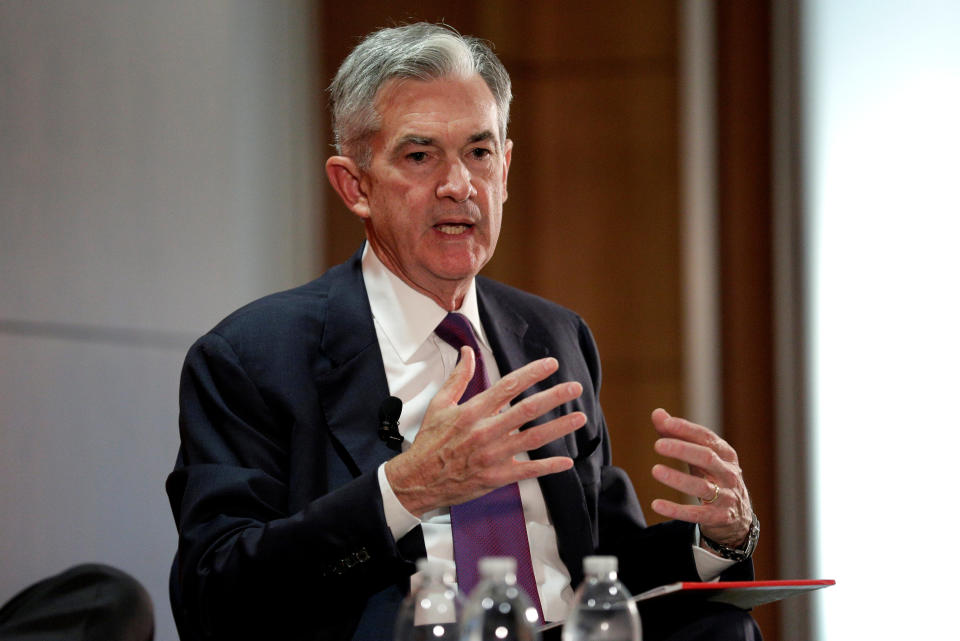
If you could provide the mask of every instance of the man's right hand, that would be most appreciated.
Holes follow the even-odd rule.
[[[420,429],[410,449],[386,462],[385,470],[388,482],[405,509],[418,518],[428,511],[462,503],[514,482],[571,469],[573,462],[570,457],[553,457],[539,460],[517,461],[514,455],[538,448],[583,426],[587,417],[581,412],[573,412],[518,433],[518,428],[562,404],[578,398],[582,392],[582,386],[576,382],[561,383],[531,396],[503,411],[510,402],[529,387],[555,373],[559,366],[555,358],[540,359],[512,372],[462,405],[458,403],[474,373],[475,361],[473,350],[466,346],[461,349],[460,362],[428,406]]]

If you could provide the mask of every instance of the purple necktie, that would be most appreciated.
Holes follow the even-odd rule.
[[[491,556],[510,556],[517,560],[517,580],[536,606],[541,623],[544,621],[531,560],[529,545],[518,484],[513,483],[462,504],[451,506],[450,511],[458,585],[461,592],[467,596],[479,581],[477,565],[480,558]],[[463,403],[489,387],[482,356],[468,320],[460,314],[449,313],[434,332],[443,340],[459,351],[464,344],[474,349],[476,370],[459,402]]]

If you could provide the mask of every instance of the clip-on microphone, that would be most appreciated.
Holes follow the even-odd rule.
[[[380,405],[379,414],[380,424],[378,430],[378,434],[380,439],[385,442],[388,447],[396,451],[400,452],[403,439],[399,432],[398,421],[402,411],[402,402],[398,397],[390,396]]]

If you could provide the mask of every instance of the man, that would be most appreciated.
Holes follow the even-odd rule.
[[[512,151],[506,132],[511,95],[508,75],[488,46],[443,26],[419,24],[379,31],[366,38],[343,63],[330,89],[338,153],[327,161],[327,176],[340,197],[365,225],[367,245],[350,260],[302,287],[268,297],[238,310],[195,344],[186,358],[181,389],[181,455],[167,485],[181,539],[172,587],[178,621],[194,635],[211,638],[389,639],[396,607],[409,588],[416,558],[429,555],[455,568],[462,592],[474,583],[472,526],[487,524],[479,539],[500,534],[503,545],[520,544],[516,556],[543,621],[561,620],[567,613],[585,554],[614,554],[620,559],[621,577],[634,593],[671,581],[752,577],[751,554],[757,527],[733,449],[709,430],[656,410],[657,452],[691,465],[690,474],[657,465],[655,479],[705,501],[699,506],[656,500],[653,509],[675,521],[647,528],[628,477],[610,464],[610,445],[598,397],[601,369],[592,336],[580,318],[568,310],[476,275],[495,252]],[[392,394],[404,403],[397,427],[404,444],[398,454],[378,438],[379,407]],[[740,636],[756,632],[747,616],[725,611],[698,618],[696,625],[732,625]],[[691,621],[667,616],[644,625],[660,636],[660,626],[683,627]],[[705,550],[711,543],[733,561]]]

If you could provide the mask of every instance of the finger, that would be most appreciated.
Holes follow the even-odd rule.
[[[583,389],[581,384],[577,382],[569,382],[556,385],[548,389],[529,396],[506,411],[496,415],[491,424],[490,438],[498,438],[536,419],[551,410],[577,398],[582,394]]]
[[[581,412],[574,412],[518,433],[512,439],[501,439],[504,445],[493,450],[493,455],[499,458],[512,457],[519,453],[534,450],[575,431],[586,424],[586,415]]]
[[[715,525],[721,524],[723,520],[723,515],[722,511],[712,509],[708,506],[681,504],[663,499],[656,499],[651,504],[652,509],[657,513],[665,517],[692,523]]]
[[[550,357],[534,361],[508,374],[488,389],[476,396],[468,403],[469,409],[483,415],[489,415],[496,412],[534,384],[543,380],[558,370],[559,364],[555,358]]]
[[[699,523],[704,516],[703,511],[701,506],[694,506],[686,505],[663,499],[656,499],[651,503],[651,507],[656,513],[668,518],[694,523]]]
[[[549,458],[525,461],[513,461],[511,466],[508,468],[509,472],[507,479],[502,485],[504,485],[522,480],[535,478],[568,470],[573,466],[573,460],[568,457],[549,457]]]
[[[527,479],[531,479],[568,470],[573,466],[573,460],[568,457],[551,457],[543,459],[526,461],[512,461],[503,465],[485,470],[481,476],[476,479],[478,483],[474,490],[461,494],[445,505],[454,505],[468,501],[510,484]]]
[[[677,438],[709,447],[722,455],[729,453],[735,455],[733,448],[717,434],[708,428],[680,417],[674,417],[661,408],[657,408],[651,416],[655,428],[661,436]]]
[[[657,464],[652,468],[652,476],[658,481],[671,488],[696,498],[702,501],[710,501],[711,504],[715,502],[710,500],[717,494],[718,485],[703,478],[682,472],[665,465]]]
[[[680,461],[689,465],[695,474],[699,471],[718,480],[723,487],[735,487],[740,483],[737,474],[738,467],[725,461],[711,448],[672,438],[661,438],[655,442],[654,449],[660,455]]]
[[[440,407],[444,407],[457,405],[462,397],[475,371],[475,357],[472,348],[464,345],[460,351],[460,359],[453,371],[443,384],[429,405],[433,406],[435,402]]]
[[[725,441],[710,429],[679,417],[672,417],[665,410],[657,409],[652,415],[654,427],[661,436],[679,439],[707,447],[717,452],[719,456],[725,460],[733,462],[737,460],[736,451]]]

